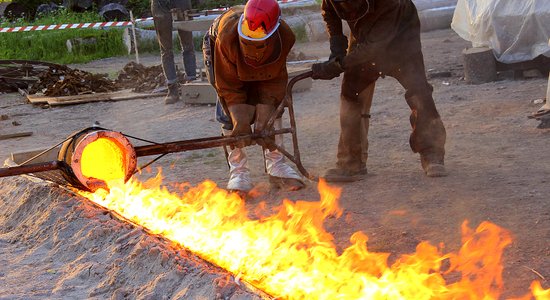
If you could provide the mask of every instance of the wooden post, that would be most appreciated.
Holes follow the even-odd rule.
[[[135,19],[134,19],[132,11],[130,11],[131,25],[135,51],[136,61],[138,64],[140,63],[139,58],[138,47],[136,35],[135,24]]]
[[[491,49],[487,47],[477,47],[473,48],[464,49],[462,53],[463,55],[463,62],[465,79],[467,83],[474,84],[478,84],[490,82],[496,80],[496,60]]]

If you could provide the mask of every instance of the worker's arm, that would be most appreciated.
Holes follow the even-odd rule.
[[[330,4],[329,0],[323,0],[321,5],[322,13],[323,20],[325,21],[329,37],[343,35],[342,20],[338,16],[334,10],[332,4]]]

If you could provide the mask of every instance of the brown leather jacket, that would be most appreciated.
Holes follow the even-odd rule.
[[[420,24],[416,8],[411,0],[368,0],[370,5],[368,13],[356,22],[348,22],[352,33],[350,38],[351,46],[348,50],[348,54],[344,60],[344,66],[346,70],[359,66],[364,66],[386,74],[399,67],[402,63],[406,62],[413,56],[421,53],[420,36]],[[343,35],[342,20],[339,18],[329,0],[322,0],[322,14],[327,26],[329,36]]]
[[[288,25],[282,20],[277,32],[271,37],[279,40],[276,50],[267,64],[257,67],[246,64],[240,50],[238,30],[237,29],[239,18],[243,11],[243,6],[237,6],[222,15],[218,23],[217,34],[214,46],[214,63],[215,85],[218,95],[228,106],[236,104],[256,104],[260,103],[276,105],[281,102],[285,95],[288,76],[286,65],[287,56],[295,42],[295,36]]]

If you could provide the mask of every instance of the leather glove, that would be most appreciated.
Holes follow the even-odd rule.
[[[254,126],[254,132],[258,134],[264,133],[262,131],[266,130],[265,126],[269,120],[275,109],[274,105],[264,104],[256,104],[256,116]],[[267,137],[256,139],[257,144],[272,151],[276,148],[272,145],[274,144],[274,136],[269,136],[271,137]]]
[[[242,148],[253,144],[252,138],[249,136],[253,133],[250,125],[254,118],[255,110],[255,106],[246,104],[235,104],[227,107],[228,109],[232,120],[233,128],[231,136],[238,136],[249,135],[248,137],[240,140],[234,145],[230,145],[231,150],[235,148],[233,147]]]
[[[330,49],[331,53],[329,57],[329,60],[333,59],[337,59],[339,61],[343,61],[343,60],[347,53],[348,44],[348,40],[346,36],[344,35],[334,35],[336,36],[331,36],[329,41],[330,45]]]
[[[339,61],[335,58],[328,61],[321,63],[316,63],[312,65],[312,79],[330,80],[338,76],[344,71]]]

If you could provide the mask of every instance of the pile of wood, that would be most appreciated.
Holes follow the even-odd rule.
[[[130,62],[125,65],[115,81],[116,86],[122,89],[129,88],[136,92],[151,92],[155,90],[166,86],[165,79],[162,68],[160,65],[148,67],[134,62]],[[178,82],[185,82],[185,75],[178,71]]]
[[[102,74],[94,74],[81,70],[68,68],[64,69],[49,68],[49,69],[39,74],[39,81],[32,85],[29,94],[42,93],[46,96],[54,97],[61,96],[77,95],[95,93],[108,92],[115,91],[119,89],[112,81]]]

